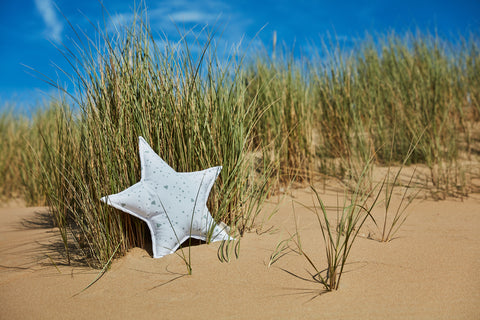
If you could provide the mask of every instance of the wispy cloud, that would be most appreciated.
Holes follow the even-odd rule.
[[[200,11],[193,10],[190,10],[186,11],[181,11],[175,12],[169,15],[169,16],[174,22],[185,23],[207,23],[216,18],[216,15]]]
[[[52,0],[35,0],[35,4],[38,11],[42,17],[46,25],[46,28],[45,32],[48,38],[56,42],[60,42],[62,39],[63,24],[59,20],[56,13],[54,8],[54,4]]]
[[[253,20],[245,16],[243,12],[227,1],[211,0],[196,1],[192,0],[178,0],[174,1],[160,0],[140,10],[145,9],[141,14],[147,14],[150,27],[156,43],[160,48],[167,47],[174,50],[183,47],[179,44],[185,41],[189,43],[189,52],[200,53],[209,39],[214,33],[212,45],[219,51],[228,53],[237,51],[239,47],[249,43],[253,39],[247,35],[247,31]],[[130,12],[116,12],[111,18],[107,26],[108,31],[122,31],[133,22],[134,14]]]
[[[242,39],[251,20],[245,17],[237,10],[225,1],[213,0],[204,0],[200,2],[192,0],[179,0],[173,1],[165,0],[161,0],[147,7],[147,11],[150,24],[154,32],[159,32],[174,40],[178,37],[178,29],[187,30],[201,30],[204,26],[215,27],[223,31],[225,27],[228,31],[223,35],[236,43]],[[109,30],[114,30],[130,24],[133,19],[133,14],[128,12],[119,12],[112,16],[108,26]]]

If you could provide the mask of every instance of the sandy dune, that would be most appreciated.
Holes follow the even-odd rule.
[[[338,291],[325,293],[319,284],[311,281],[308,273],[311,269],[303,257],[291,251],[267,269],[269,257],[279,241],[288,237],[288,232],[294,232],[292,200],[308,205],[312,205],[312,194],[305,190],[295,190],[292,195],[284,198],[277,206],[275,197],[262,211],[267,217],[276,207],[279,211],[255,231],[248,234],[241,240],[240,258],[224,264],[217,259],[218,243],[191,247],[193,275],[185,276],[185,266],[177,254],[154,260],[144,249],[132,249],[126,257],[114,261],[111,269],[97,282],[81,293],[99,272],[80,265],[68,266],[60,254],[61,243],[46,214],[46,208],[0,208],[0,319],[457,319],[480,319],[480,195],[475,194],[464,200],[449,200],[437,202],[430,200],[415,200],[408,210],[411,214],[395,240],[385,244],[366,238],[358,238],[352,250],[350,260]],[[295,203],[295,210],[304,249],[322,267],[325,262],[323,241],[316,219],[310,211]],[[335,205],[337,198],[336,191],[328,191],[321,196],[327,204]],[[376,229],[371,224],[361,231],[366,236],[375,237]],[[376,214],[382,214],[380,205]]]

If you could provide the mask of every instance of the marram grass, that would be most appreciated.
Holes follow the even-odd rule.
[[[84,248],[93,264],[104,264],[121,242],[118,253],[122,254],[131,246],[145,246],[147,229],[141,221],[99,202],[100,197],[120,191],[140,180],[137,138],[142,135],[158,154],[178,172],[195,171],[222,164],[223,169],[213,188],[209,201],[209,208],[215,220],[225,222],[240,234],[248,230],[268,192],[268,168],[251,160],[250,154],[260,149],[253,144],[253,128],[259,117],[258,107],[244,98],[245,85],[236,79],[242,73],[231,74],[231,67],[220,68],[208,39],[200,55],[194,57],[186,44],[179,48],[168,46],[163,49],[157,47],[147,26],[142,20],[133,25],[113,39],[104,34],[104,43],[95,48],[96,54],[89,55],[87,48],[77,48],[76,58],[65,57],[82,63],[76,67],[78,81],[80,114],[78,118],[67,117],[61,120],[63,130],[70,133],[59,136],[58,149],[52,151],[53,171],[59,173],[53,180],[48,194],[51,206],[60,228],[73,234],[79,245]],[[260,172],[253,180],[255,169]]]
[[[76,87],[75,106],[52,102],[30,118],[18,116],[5,111],[0,114],[0,171],[3,181],[0,191],[2,197],[23,196],[29,204],[49,204],[68,250],[67,242],[72,239],[92,265],[102,266],[115,254],[122,255],[132,246],[146,247],[148,243],[147,229],[142,222],[101,203],[99,197],[120,191],[140,180],[137,138],[142,135],[158,154],[177,171],[192,171],[222,164],[223,169],[212,190],[208,204],[215,220],[226,222],[239,237],[254,225],[263,200],[277,188],[293,181],[312,182],[318,173],[339,178],[356,187],[361,180],[365,188],[372,187],[371,173],[362,171],[373,156],[375,165],[393,165],[401,163],[408,153],[412,141],[419,141],[405,164],[418,163],[429,167],[428,181],[433,195],[438,197],[466,195],[472,190],[468,182],[470,172],[462,166],[463,161],[475,161],[479,149],[480,93],[480,50],[476,36],[452,44],[431,35],[413,34],[368,38],[350,52],[323,45],[314,57],[296,58],[286,50],[281,53],[252,52],[240,59],[219,60],[214,42],[214,35],[205,28],[190,42],[191,36],[182,37],[184,42],[159,46],[147,21],[138,15],[133,24],[114,33],[98,31],[98,40],[79,38],[71,46],[62,48],[65,59],[75,67],[70,75]],[[201,50],[191,51],[192,45]]]

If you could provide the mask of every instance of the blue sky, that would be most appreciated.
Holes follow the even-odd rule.
[[[395,31],[400,34],[418,28],[425,32],[437,32],[441,37],[454,39],[459,35],[466,35],[470,32],[480,33],[480,0],[432,1],[397,1],[305,1],[217,0],[196,1],[186,0],[173,1],[155,0],[145,0],[153,30],[164,33],[170,39],[176,40],[178,36],[175,25],[184,26],[188,29],[194,26],[215,25],[226,27],[220,40],[225,47],[233,46],[243,39],[243,43],[249,43],[261,28],[257,41],[271,43],[272,35],[276,31],[279,44],[303,48],[329,34],[346,43],[353,43],[364,36],[366,32],[373,34]],[[55,95],[55,91],[48,85],[31,75],[27,65],[44,74],[69,86],[55,68],[54,64],[62,66],[66,63],[54,45],[69,44],[72,33],[63,15],[77,28],[90,32],[89,20],[96,24],[102,21],[102,7],[97,0],[74,1],[59,0],[0,0],[0,107],[12,102],[17,108],[30,108],[50,95]],[[104,0],[103,4],[110,14],[114,22],[128,22],[132,15],[134,0]]]

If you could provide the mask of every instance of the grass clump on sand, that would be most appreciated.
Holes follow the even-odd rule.
[[[269,160],[277,164],[278,171],[275,177],[278,182],[285,183],[294,178],[298,181],[310,181],[315,172],[343,178],[354,189],[371,154],[376,150],[381,150],[376,154],[375,165],[399,164],[408,152],[411,141],[419,140],[418,145],[406,164],[419,163],[428,166],[429,174],[426,178],[433,195],[438,198],[467,195],[472,190],[468,184],[469,169],[463,166],[463,162],[475,156],[478,145],[479,107],[477,78],[472,73],[479,68],[478,40],[473,36],[467,41],[451,43],[430,35],[408,33],[403,37],[393,34],[375,39],[368,37],[351,51],[342,50],[334,42],[320,47],[313,58],[304,56],[294,60],[292,52],[270,56],[266,53],[257,53],[247,65],[248,96],[250,100],[258,99],[261,105],[269,106],[256,128],[256,139],[265,143]],[[368,172],[367,179],[363,179],[365,184],[371,184]],[[393,148],[386,148],[391,141],[395,141]]]
[[[309,92],[309,81],[300,62],[294,60],[293,55],[286,54],[276,59],[272,59],[265,54],[257,57],[248,65],[245,80],[248,84],[247,92],[248,98],[252,101],[256,101],[259,108],[268,106],[255,129],[256,143],[265,149],[265,154],[276,169],[272,177],[277,185],[286,185],[293,179],[299,181],[311,181],[314,170],[315,145],[312,139],[313,135],[312,101]]]
[[[341,279],[353,245],[359,235],[364,224],[369,218],[378,227],[381,235],[377,240],[384,242],[390,241],[403,224],[407,218],[406,210],[418,192],[413,197],[407,194],[410,188],[414,174],[412,174],[393,217],[389,217],[393,192],[399,179],[403,166],[398,169],[394,176],[393,181],[389,180],[392,174],[389,167],[387,174],[383,180],[369,189],[365,189],[363,179],[367,179],[366,174],[371,171],[373,157],[371,157],[363,169],[354,190],[346,188],[343,197],[343,205],[339,205],[337,196],[336,215],[330,214],[316,189],[311,186],[314,195],[313,208],[302,203],[299,204],[315,214],[324,243],[326,267],[320,267],[311,253],[304,250],[296,218],[294,205],[295,233],[277,244],[271,255],[267,267],[271,266],[292,250],[302,256],[315,271],[309,272],[311,280],[321,284],[326,292],[339,289]],[[380,226],[372,213],[380,200],[384,201],[385,212]],[[404,160],[404,164],[416,147],[412,146]],[[297,277],[306,280],[290,271],[283,270]],[[383,193],[385,198],[380,198]]]
[[[469,152],[461,144],[462,137],[471,135],[467,124],[478,120],[466,115],[464,111],[472,107],[465,105],[465,99],[473,88],[468,81],[462,81],[462,75],[468,74],[462,61],[467,51],[461,50],[453,44],[446,43],[435,37],[407,35],[404,39],[392,35],[380,41],[379,45],[375,47],[372,42],[367,43],[357,58],[358,83],[362,86],[359,103],[366,112],[362,116],[370,118],[371,122],[367,130],[376,150],[388,145],[390,141],[396,141],[392,148],[383,148],[378,160],[387,164],[392,161],[400,161],[408,152],[410,142],[418,139],[422,135],[417,147],[409,159],[409,163],[425,163],[430,170],[430,179],[435,193],[441,196],[469,193],[465,181],[459,181],[462,175],[456,174],[461,167],[460,161],[462,152]]]
[[[304,251],[301,242],[301,237],[296,224],[297,229],[295,235],[287,239],[295,244],[295,249],[309,264],[313,268],[315,272],[310,274],[311,278],[322,285],[326,291],[332,291],[338,289],[351,249],[363,225],[369,217],[373,219],[371,212],[375,206],[379,197],[380,191],[374,194],[375,188],[369,192],[362,189],[362,180],[368,170],[363,170],[362,174],[354,191],[350,194],[346,193],[344,197],[344,202],[343,206],[337,208],[337,212],[335,222],[329,215],[326,208],[317,191],[313,186],[311,188],[316,198],[313,209],[311,209],[303,204],[306,208],[312,211],[316,216],[325,246],[326,268],[322,268],[317,265],[311,255]],[[370,205],[366,204],[372,195],[376,196]],[[282,251],[279,251],[272,254],[277,260]],[[280,250],[286,246],[280,246]],[[367,163],[365,169],[369,168]]]
[[[186,41],[177,46],[168,44],[165,48],[158,48],[146,21],[138,19],[129,28],[113,35],[99,33],[104,42],[94,47],[79,47],[75,56],[64,54],[67,60],[77,65],[75,77],[80,94],[77,101],[81,109],[78,117],[64,116],[57,125],[63,133],[51,153],[55,176],[51,181],[48,198],[60,229],[73,234],[76,241],[95,265],[103,265],[110,257],[119,243],[118,253],[122,254],[132,246],[145,246],[146,228],[139,220],[100,203],[99,199],[104,195],[116,193],[137,182],[140,176],[137,140],[142,135],[156,152],[178,172],[195,171],[222,164],[223,169],[210,194],[209,207],[214,219],[231,225],[240,235],[248,229],[268,192],[267,170],[248,156],[257,150],[252,143],[253,127],[259,117],[255,100],[248,103],[244,98],[245,86],[238,78],[242,72],[232,59],[227,66],[221,66],[215,55],[215,49],[210,42],[213,36],[203,29],[201,36],[206,36],[206,42],[200,43],[198,34],[193,40],[201,49],[200,54],[192,54]],[[260,173],[253,179],[256,168]]]
[[[0,193],[2,200],[5,199],[16,198],[23,195],[23,191],[20,178],[21,174],[20,166],[11,164],[21,164],[21,157],[19,144],[23,144],[22,138],[29,129],[28,119],[20,115],[14,115],[12,110],[8,107],[4,107],[5,109],[0,116],[0,151],[0,176],[3,182],[0,186]]]
[[[46,191],[43,178],[43,166],[49,166],[49,155],[47,146],[55,145],[58,133],[57,118],[68,105],[52,101],[40,107],[30,115],[13,112],[13,107],[4,106],[0,112],[0,176],[2,180],[0,187],[0,199],[22,198],[28,206],[38,206],[47,204]]]

